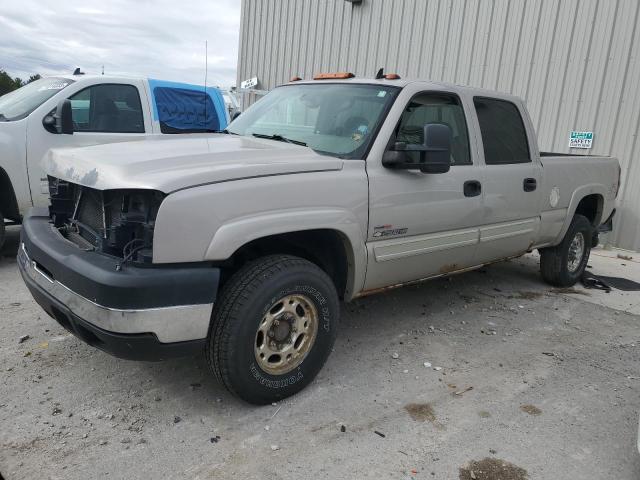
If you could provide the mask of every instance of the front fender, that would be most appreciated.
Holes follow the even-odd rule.
[[[365,278],[366,252],[363,233],[360,224],[353,213],[343,209],[314,208],[312,209],[295,209],[273,212],[264,212],[260,214],[232,220],[219,227],[211,241],[205,255],[205,260],[215,261],[229,258],[241,247],[254,240],[274,235],[310,230],[335,230],[347,241],[347,258],[349,259],[348,292],[357,292],[363,288]]]
[[[368,185],[363,161],[350,161],[339,171],[308,172],[238,180],[198,186],[170,194],[163,201],[158,212],[154,232],[153,263],[178,263],[226,260],[239,248],[253,240],[272,235],[318,229],[327,229],[337,231],[351,246],[349,268],[353,270],[352,292],[362,288],[366,266],[366,251],[365,244],[368,216]]]

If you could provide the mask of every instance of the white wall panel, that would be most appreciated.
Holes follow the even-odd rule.
[[[406,77],[418,77],[506,91],[525,98],[537,130],[542,151],[568,152],[568,137],[571,130],[594,130],[593,154],[607,154],[619,157],[623,168],[622,190],[613,242],[624,248],[640,250],[640,146],[638,136],[640,125],[640,40],[638,30],[640,4],[639,0],[363,0],[359,5],[342,0],[243,0],[237,82],[256,76],[260,82],[257,88],[267,90],[287,81],[295,75],[305,78],[322,71],[351,71],[359,76],[373,76],[379,67]],[[247,101],[254,101],[256,96],[248,96]]]

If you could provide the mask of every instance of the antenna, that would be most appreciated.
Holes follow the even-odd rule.
[[[102,65],[102,75],[104,75],[104,65]]]
[[[380,68],[377,73],[375,77],[375,79],[382,79],[384,76],[384,69],[382,68]]]
[[[204,119],[205,129],[206,131],[207,121],[207,86],[208,64],[208,42],[209,41],[205,40],[205,66],[204,89]]]

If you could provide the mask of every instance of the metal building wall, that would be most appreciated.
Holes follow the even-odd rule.
[[[513,93],[525,99],[537,130],[541,149],[547,151],[569,152],[568,139],[570,130],[594,131],[593,149],[587,153],[613,155],[619,158],[623,169],[621,199],[613,242],[623,248],[640,250],[640,145],[638,138],[640,123],[640,33],[638,29],[640,0],[362,0],[360,4],[339,0],[243,0],[237,83],[252,76],[259,79],[258,89],[270,89],[296,75],[305,78],[324,71],[350,71],[359,76],[373,76],[379,67],[406,77],[415,77],[481,87]]]

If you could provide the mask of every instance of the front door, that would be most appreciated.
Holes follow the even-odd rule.
[[[49,148],[76,147],[141,139],[145,136],[145,120],[148,116],[142,106],[139,82],[133,80],[131,84],[122,83],[94,84],[74,93],[70,96],[74,129],[73,135],[52,133],[44,128],[42,121],[55,105],[29,116],[27,130],[27,154],[30,184],[34,206],[45,206],[49,204],[46,178],[41,166],[42,159]]]
[[[388,145],[396,141],[411,144],[422,144],[423,128],[426,123],[441,123],[449,126],[452,132],[451,168],[448,173],[428,174],[413,170],[397,170],[385,168],[381,161],[384,148],[377,142],[367,160],[370,194],[370,212],[368,238],[368,266],[365,285],[365,290],[411,281],[462,269],[472,265],[478,240],[478,230],[483,204],[481,189],[472,187],[481,183],[481,171],[475,155],[475,137],[470,136],[466,120],[470,106],[465,106],[459,96],[452,92],[440,91],[425,91],[413,84],[404,88],[388,117],[378,139]]]

